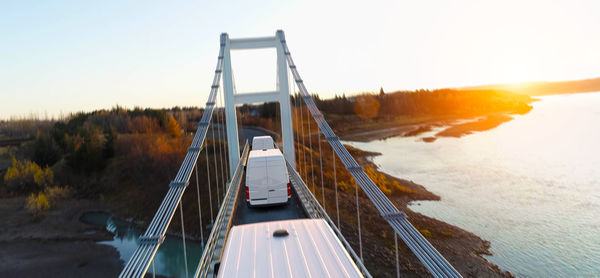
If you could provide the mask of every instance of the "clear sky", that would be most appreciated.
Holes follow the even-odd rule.
[[[54,115],[76,111],[109,108],[117,104],[127,107],[201,106],[206,101],[216,64],[220,32],[228,32],[231,37],[272,36],[277,29],[284,29],[290,49],[305,83],[310,91],[329,97],[335,94],[365,91],[434,88],[536,80],[546,81],[580,79],[600,76],[600,1],[319,1],[123,1],[22,1],[0,1],[0,118],[33,113]],[[233,53],[232,60],[238,91],[252,91],[275,87],[275,52],[254,50]]]

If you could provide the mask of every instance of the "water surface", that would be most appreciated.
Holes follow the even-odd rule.
[[[120,254],[121,261],[127,262],[134,252],[139,244],[139,236],[144,232],[137,229],[129,222],[117,219],[110,216],[110,214],[102,212],[91,212],[83,215],[81,220],[87,223],[95,225],[106,226],[106,229],[114,234],[113,240],[98,242],[104,244],[112,246],[116,248]],[[182,239],[174,236],[167,236],[159,248],[154,259],[154,266],[157,275],[161,275],[167,277],[186,277],[183,250]],[[202,248],[200,243],[188,240],[186,242],[186,249],[188,261],[188,272],[190,277],[193,276],[194,272],[202,254]],[[153,268],[151,264],[147,273],[153,274]]]
[[[600,277],[600,93],[542,96],[531,112],[491,130],[470,135],[460,138],[440,138],[432,143],[423,143],[419,138],[434,135],[438,130],[416,137],[398,137],[366,143],[350,143],[360,149],[384,153],[373,160],[384,172],[422,184],[429,190],[442,197],[441,201],[422,201],[413,203],[410,208],[414,210],[468,230],[491,242],[491,251],[494,255],[487,258],[502,268],[522,277]]]

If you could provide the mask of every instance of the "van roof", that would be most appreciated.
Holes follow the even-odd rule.
[[[249,159],[252,158],[263,157],[282,156],[282,154],[280,150],[278,149],[263,149],[261,150],[255,150],[251,151],[249,155]]]
[[[254,136],[253,139],[254,140],[266,139],[270,139],[272,142],[272,137],[267,135],[263,136]]]
[[[293,220],[266,222],[236,226],[230,230],[218,273],[218,277],[362,277],[361,273],[327,223],[322,219],[300,219]],[[274,236],[275,230],[285,230],[290,234],[286,236]]]

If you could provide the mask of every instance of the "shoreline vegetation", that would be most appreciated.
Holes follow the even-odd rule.
[[[0,201],[10,207],[0,213],[4,223],[13,223],[1,233],[0,242],[16,242],[11,250],[27,264],[25,268],[10,270],[15,272],[62,264],[78,266],[79,271],[87,270],[91,275],[98,269],[93,267],[94,255],[110,257],[115,260],[104,263],[104,271],[119,272],[123,264],[113,247],[102,246],[103,250],[88,251],[88,263],[67,256],[57,257],[55,261],[25,259],[31,250],[39,250],[38,258],[48,257],[66,247],[58,243],[72,244],[73,252],[91,250],[87,243],[106,239],[106,232],[95,231],[91,237],[87,232],[94,228],[77,222],[72,214],[101,210],[144,227],[150,222],[182,160],[203,110],[196,108],[150,109],[128,109],[116,108],[76,114],[56,122],[0,122],[0,132],[3,137],[35,138],[15,145],[1,147],[0,161],[5,167],[0,170]],[[382,129],[390,129],[388,136],[400,135],[415,136],[452,123],[452,127],[438,136],[461,136],[475,130],[486,130],[511,119],[506,114],[523,114],[530,110],[531,97],[493,90],[473,91],[444,90],[385,93],[381,90],[378,94],[363,94],[353,97],[340,96],[330,100],[314,99],[336,133],[345,139],[361,131],[366,139],[380,138]],[[426,190],[423,186],[382,173],[369,159],[373,154],[346,146],[378,186],[401,209],[405,211],[419,231],[465,276],[511,277],[480,255],[489,253],[489,242],[459,228],[411,211],[406,207],[409,202],[417,200],[440,200],[437,196]],[[356,209],[349,200],[354,200],[354,182],[339,160],[336,165],[337,177],[333,175],[333,152],[325,140],[316,136],[315,123],[307,118],[308,110],[298,105],[294,96],[294,115],[305,114],[301,122],[295,116],[294,129],[307,131],[310,123],[313,134],[303,133],[304,139],[296,141],[297,165],[309,187],[331,216],[335,215],[335,178],[339,190],[341,231],[354,248],[358,250]],[[395,277],[393,232],[364,194],[359,194],[364,259],[366,265],[376,277]],[[276,104],[266,103],[261,105],[245,105],[239,108],[241,125],[256,126],[279,133],[278,113]],[[399,241],[400,268],[402,276],[415,277],[426,276],[428,272],[403,242]],[[209,160],[221,162],[220,150],[226,150],[226,142],[210,136],[215,130],[210,130],[207,145]],[[191,213],[184,214],[187,235],[192,238],[199,236],[198,216]],[[185,194],[182,200],[184,207],[197,207],[195,194]],[[46,195],[58,189],[68,193],[68,197],[46,201]],[[25,205],[27,196],[35,196],[37,210],[28,212]],[[178,234],[180,224],[177,216],[170,225],[169,234]],[[54,238],[31,231],[44,231],[49,226],[56,230]],[[320,153],[307,147],[319,145],[319,139],[324,147]],[[198,171],[199,180],[204,181],[208,178],[205,171]],[[202,212],[210,211],[207,200],[203,200]],[[206,169],[205,159],[200,159],[198,169]],[[201,189],[200,195],[208,200],[208,189]],[[223,183],[219,178],[212,175],[212,184]],[[317,163],[308,163],[309,153]],[[223,111],[217,110],[218,118],[223,118]],[[319,160],[323,160],[323,174],[319,166]]]

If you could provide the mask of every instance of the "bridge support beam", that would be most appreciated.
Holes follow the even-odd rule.
[[[280,97],[279,101],[281,114],[280,116],[281,120],[281,128],[284,153],[285,159],[291,164],[292,168],[296,169],[295,160],[295,156],[294,139],[291,112],[291,106],[290,102],[287,65],[287,59],[281,41],[286,39],[282,30],[278,30],[276,33],[277,47],[277,66],[278,80],[277,89],[280,93]]]
[[[278,30],[275,37],[269,37],[242,39],[230,39],[226,33],[221,34],[221,43],[224,44],[223,67],[223,91],[225,95],[225,108],[230,169],[238,165],[240,152],[237,124],[236,109],[236,104],[271,102],[275,101],[279,102],[280,110],[283,151],[285,158],[295,170],[295,157],[294,138],[292,120],[292,113],[290,99],[290,93],[288,79],[288,66],[286,56],[281,41],[286,39],[282,30]],[[272,92],[268,92],[247,94],[235,94],[234,90],[230,51],[233,49],[257,49],[259,48],[276,48],[277,58],[277,82],[276,91]],[[234,173],[229,173],[231,179]]]
[[[234,92],[230,50],[231,45],[227,33],[223,33],[221,36],[221,44],[225,44],[223,56],[224,61],[223,68],[223,87],[225,106],[225,112],[227,133],[229,169],[234,169],[235,165],[238,165],[240,152],[239,149],[239,141],[237,125],[236,107]],[[230,171],[229,178],[233,178],[233,171]]]

